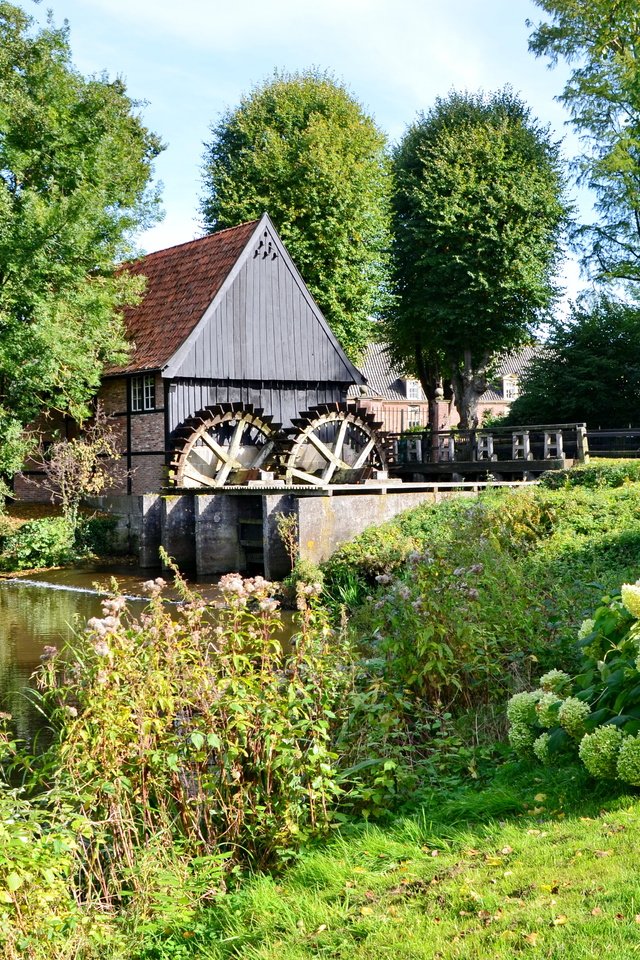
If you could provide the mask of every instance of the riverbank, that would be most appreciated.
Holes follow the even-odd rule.
[[[640,577],[640,484],[603,485],[596,471],[587,482],[484,497],[473,503],[444,504],[412,512],[343,548],[325,568],[326,592],[301,587],[299,625],[304,639],[284,653],[277,644],[279,611],[261,581],[224,580],[225,620],[209,634],[188,604],[180,627],[165,618],[110,628],[103,613],[80,651],[83,667],[66,686],[44,665],[56,710],[56,737],[45,781],[60,805],[36,810],[0,794],[16,832],[30,830],[33,842],[0,863],[5,922],[20,916],[20,933],[34,960],[136,960],[336,957],[444,958],[533,956],[626,957],[638,927],[629,876],[636,864],[637,798],[633,788],[592,780],[573,759],[550,768],[515,762],[506,740],[505,705],[512,692],[535,685],[541,673],[579,667],[578,631],[604,592]],[[21,955],[0,923],[8,959]],[[119,822],[127,832],[126,858],[120,855]],[[45,908],[37,891],[56,881]]]

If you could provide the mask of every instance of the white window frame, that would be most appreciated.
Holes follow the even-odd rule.
[[[409,405],[407,409],[407,427],[410,428],[422,425],[421,410],[420,405]]]
[[[406,396],[409,401],[420,401],[422,398],[420,381],[413,379],[407,379],[405,382]]]
[[[156,409],[155,396],[155,375],[151,374],[145,374],[132,377],[131,382],[131,412],[142,412]]]
[[[518,398],[519,394],[519,386],[517,378],[512,376],[503,377],[503,400],[512,401]]]

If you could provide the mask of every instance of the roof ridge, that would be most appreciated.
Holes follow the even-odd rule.
[[[184,241],[180,243],[171,245],[158,250],[147,253],[128,261],[124,261],[123,265],[139,262],[141,260],[167,253],[180,247],[184,247],[217,237],[226,232],[235,231],[248,226],[256,226],[262,218],[258,218],[253,220],[245,221],[239,224],[218,230],[193,239],[189,241]]]

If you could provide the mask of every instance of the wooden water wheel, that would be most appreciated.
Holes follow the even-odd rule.
[[[171,465],[170,479],[175,486],[193,488],[219,488],[229,484],[244,483],[261,469],[267,469],[274,454],[274,440],[280,432],[280,426],[272,422],[272,418],[250,404],[235,403],[209,406],[186,420],[176,432],[174,460]]]
[[[314,407],[293,420],[294,428],[287,433],[287,439],[279,456],[281,474],[288,483],[306,483],[318,485],[340,482],[352,482],[365,474],[367,470],[382,469],[385,461],[382,442],[377,433],[381,425],[374,416],[355,404],[334,403]]]

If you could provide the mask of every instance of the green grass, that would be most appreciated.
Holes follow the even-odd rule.
[[[192,954],[214,960],[303,960],[320,957],[336,960],[360,960],[389,957],[395,960],[486,958],[603,958],[622,960],[640,953],[640,858],[639,831],[640,803],[635,793],[615,793],[590,783],[578,768],[552,773],[541,769],[532,773],[508,764],[485,791],[463,790],[453,797],[434,793],[412,817],[397,821],[388,828],[370,826],[331,842],[326,848],[306,855],[284,878],[260,877],[245,884],[239,893],[228,895],[211,911]]]

